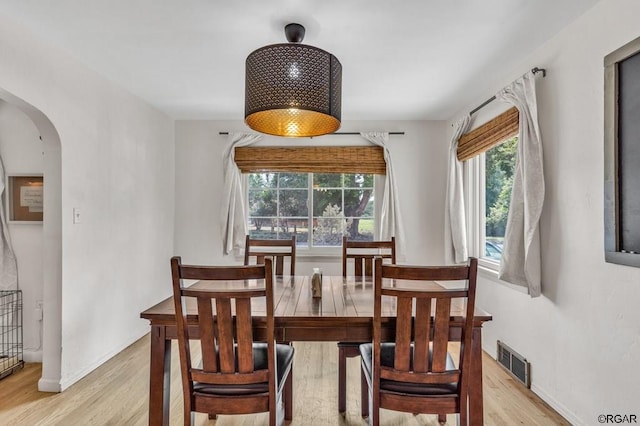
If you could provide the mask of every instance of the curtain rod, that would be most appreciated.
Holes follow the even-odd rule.
[[[335,133],[330,133],[326,135],[322,135],[324,136],[339,135],[360,135],[360,132],[333,132]],[[403,131],[399,132],[388,132],[389,135],[403,135],[406,133]],[[223,131],[219,132],[219,135],[227,135],[230,133],[228,132],[221,132]],[[315,136],[310,136],[311,139]]]
[[[496,99],[496,96],[492,96],[492,97],[488,99],[484,102],[472,110],[468,115],[472,115]],[[542,72],[543,78],[546,77],[546,71],[547,70],[536,67],[535,67],[530,70],[535,74],[539,72]]]

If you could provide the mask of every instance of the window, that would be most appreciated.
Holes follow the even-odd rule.
[[[295,234],[298,245],[310,248],[341,246],[342,236],[347,234],[350,239],[365,241],[374,240],[374,175],[361,173],[312,173],[259,172],[248,174],[248,212],[249,232],[251,237],[265,239],[286,239]]]
[[[481,265],[496,270],[502,257],[504,238],[511,197],[516,154],[518,143],[519,114],[517,108],[511,108],[493,119],[461,137],[458,146],[458,158],[465,163],[465,169],[467,193],[467,215],[470,219],[468,225],[469,247],[471,255],[481,258]]]
[[[485,196],[484,221],[484,236],[485,244],[484,257],[497,261],[501,260],[506,225],[510,202],[513,183],[513,176],[518,137],[514,136],[484,153],[484,192]]]

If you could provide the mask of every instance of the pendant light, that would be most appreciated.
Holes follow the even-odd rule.
[[[299,137],[318,136],[334,132],[340,128],[341,111],[342,65],[335,56],[317,47],[301,44],[305,34],[305,29],[301,24],[291,23],[284,28],[288,43],[276,44],[262,47],[249,54],[246,61],[245,102],[245,122],[251,128],[259,132],[278,136]]]

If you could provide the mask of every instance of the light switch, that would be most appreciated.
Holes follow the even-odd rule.
[[[78,208],[73,208],[73,223],[76,224],[80,224],[81,222],[81,218],[80,209]]]

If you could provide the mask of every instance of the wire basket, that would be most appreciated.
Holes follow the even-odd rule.
[[[9,291],[0,291],[0,379],[5,377],[24,366],[23,355],[23,338],[22,317],[23,313],[22,290],[11,290]]]

